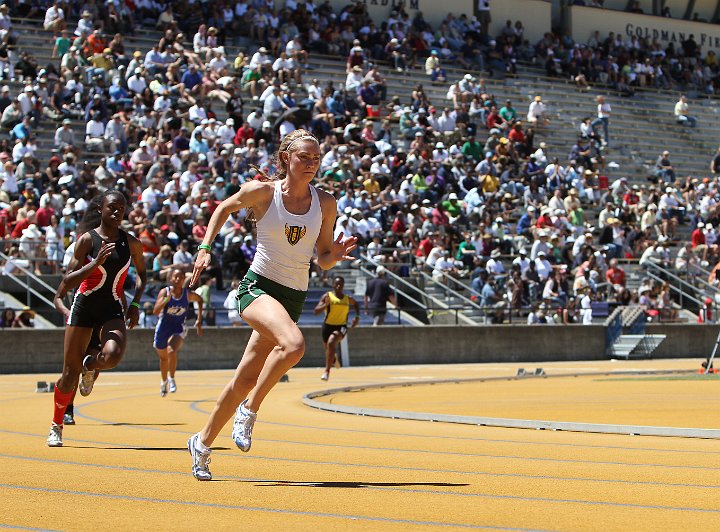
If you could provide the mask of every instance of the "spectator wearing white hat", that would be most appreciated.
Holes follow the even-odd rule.
[[[533,243],[530,254],[530,259],[533,260],[537,259],[537,258],[541,252],[547,254],[550,249],[548,243],[549,239],[549,235],[547,231],[542,229],[537,232],[537,239]]]
[[[22,231],[22,235],[20,239],[19,250],[21,256],[29,260],[32,264],[36,275],[41,275],[40,264],[39,260],[42,254],[44,243],[44,236],[36,224],[32,223],[27,228]]]
[[[532,124],[539,125],[546,125],[549,123],[549,119],[545,116],[547,111],[546,106],[542,101],[542,97],[540,95],[536,95],[531,103],[530,103],[527,115],[527,121]]]
[[[135,169],[144,171],[151,166],[153,162],[153,158],[148,149],[148,143],[144,140],[139,143],[138,148],[133,153],[130,159],[131,166]]]
[[[442,162],[449,158],[449,153],[445,146],[444,142],[440,141],[435,144],[435,148],[432,153],[432,160],[436,162]]]
[[[233,145],[233,141],[236,133],[234,126],[234,119],[228,118],[223,125],[218,128],[217,133],[217,140],[222,146],[226,146]]]
[[[535,261],[535,267],[540,280],[543,284],[547,280],[552,270],[552,266],[547,259],[547,253],[541,249],[537,254]]]
[[[56,129],[54,136],[54,143],[55,147],[62,149],[75,146],[75,136],[71,126],[71,119],[64,119],[60,127]]]
[[[130,90],[131,95],[141,95],[147,87],[147,83],[143,75],[143,68],[139,66],[135,69],[133,73],[127,81],[127,86],[129,92]]]

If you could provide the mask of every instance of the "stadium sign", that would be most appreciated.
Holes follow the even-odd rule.
[[[710,50],[720,52],[720,27],[711,24],[646,15],[578,6],[568,7],[568,21],[573,39],[577,42],[584,43],[598,30],[603,39],[611,32],[629,37],[647,38],[651,41],[655,40],[665,46],[671,43],[678,45],[692,35],[704,53]]]
[[[629,37],[635,36],[652,40],[656,40],[666,44],[670,42],[680,44],[692,34],[701,47],[706,46],[710,48],[720,48],[720,35],[711,35],[704,33],[697,34],[665,29],[660,29],[648,26],[636,26],[631,23],[627,23],[625,30],[625,34]]]

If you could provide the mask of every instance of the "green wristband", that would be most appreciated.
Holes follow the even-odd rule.
[[[199,250],[202,250],[211,251],[211,246],[206,244],[200,244],[198,247]]]
[[[137,302],[134,301],[130,303],[130,306],[133,306],[139,309],[141,308],[140,304]]]

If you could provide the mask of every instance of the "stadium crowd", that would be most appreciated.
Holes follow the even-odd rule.
[[[579,44],[551,33],[533,45],[524,38],[522,24],[509,22],[499,35],[488,35],[486,18],[450,14],[436,29],[419,14],[411,18],[400,5],[377,27],[361,2],[335,12],[329,3],[255,1],[215,2],[85,2],[29,2],[0,6],[0,69],[3,78],[23,83],[15,98],[7,85],[0,90],[0,128],[8,133],[0,143],[0,234],[6,254],[5,273],[30,265],[37,274],[58,272],[76,235],[75,228],[90,199],[108,187],[123,191],[130,205],[124,227],[140,238],[157,289],[173,267],[190,271],[213,209],[259,171],[273,174],[272,154],[282,136],[303,125],[317,134],[324,154],[317,182],[338,198],[337,233],[358,235],[366,255],[401,277],[424,271],[443,284],[463,278],[492,323],[507,319],[508,312],[528,314],[529,323],[590,323],[594,301],[636,303],[670,318],[676,314],[667,284],[644,282],[637,291],[626,290],[625,274],[617,259],[633,258],[686,270],[717,262],[719,149],[707,178],[678,180],[668,152],[661,154],[648,184],[631,186],[624,177],[609,183],[604,173],[609,105],[598,98],[598,120],[586,120],[570,153],[558,153],[535,138],[538,128],[554,127],[540,95],[525,110],[488,91],[479,72],[491,76],[514,72],[523,61],[544,61],[547,74],[570,76],[580,85],[613,84],[621,93],[637,85],[714,89],[718,65],[688,40],[678,49],[612,35]],[[202,286],[220,289],[246,272],[255,252],[249,214],[243,211],[229,220],[215,244],[217,254]],[[406,94],[389,97],[382,71],[414,72],[419,68],[433,82],[447,85],[446,101],[431,101],[420,83]],[[22,33],[14,32],[11,15],[39,20],[54,58],[42,66],[23,50]],[[327,84],[314,79],[309,64],[313,53],[346,56],[346,73]],[[122,39],[139,27],[158,28],[162,36],[150,50],[130,50]],[[54,149],[47,160],[39,156],[37,130],[52,127]],[[680,223],[696,226],[690,243],[671,254]],[[252,52],[225,53],[244,39],[253,40]],[[86,123],[84,138],[71,127],[78,118]],[[85,162],[84,154],[102,153],[98,165]],[[454,62],[468,73],[444,68]]]

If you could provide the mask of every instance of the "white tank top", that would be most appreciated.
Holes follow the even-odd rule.
[[[264,215],[257,223],[257,250],[250,269],[255,273],[292,289],[306,291],[308,286],[309,266],[319,234],[322,222],[322,212],[318,195],[314,186],[308,185],[311,192],[311,204],[307,213],[300,215],[289,213],[284,207],[280,180],[275,185],[273,199]]]

